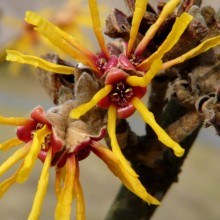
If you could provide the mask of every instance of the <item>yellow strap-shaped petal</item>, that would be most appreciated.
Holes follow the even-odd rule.
[[[56,171],[55,186],[55,191],[57,200],[58,200],[61,190],[61,169],[57,169]]]
[[[206,40],[200,44],[196,47],[184,54],[172,60],[166,62],[162,65],[162,69],[167,69],[173,66],[181,63],[188,59],[192,58],[200,54],[205,52],[210,49],[220,44],[220,36],[217,36]]]
[[[3,181],[0,185],[0,198],[3,197],[4,193],[16,182],[16,176],[14,173],[14,175],[10,177]]]
[[[131,167],[129,163],[124,156],[121,151],[120,147],[119,147],[116,135],[116,107],[113,105],[111,105],[108,110],[108,123],[107,128],[108,132],[111,142],[112,151],[118,158],[124,166],[125,167],[126,167],[127,172],[128,172],[132,175],[136,176],[137,178],[137,175],[133,169]]]
[[[29,120],[29,119],[18,117],[6,117],[0,116],[0,124],[8,125],[21,126],[26,125]]]
[[[58,47],[64,52],[69,55],[76,60],[90,67],[94,70],[99,72],[98,68],[96,67],[95,62],[97,58],[96,55],[89,51],[77,42],[74,38],[70,36],[53,24],[49,22],[44,19],[39,15],[33,12],[29,11],[27,11],[25,21],[35,26],[36,26],[36,30],[44,36],[52,43],[56,46]]]
[[[185,150],[182,148],[181,147],[178,143],[171,139],[171,137],[159,126],[155,120],[153,113],[151,113],[143,103],[136,97],[132,99],[131,102],[134,106],[140,113],[145,122],[152,128],[157,135],[159,140],[165,145],[170,148],[172,148],[174,152],[177,157],[181,157],[184,153]]]
[[[0,145],[0,150],[5,151],[9,150],[10,149],[23,143],[24,143],[24,142],[15,137],[15,138],[10,139],[1,144]]]
[[[106,85],[106,86],[98,91],[89,102],[83,104],[77,107],[71,111],[70,116],[70,117],[74,119],[78,119],[87,112],[91,109],[102,99],[110,93],[112,89],[112,85]]]
[[[7,50],[7,55],[6,60],[9,61],[13,61],[21,63],[27,64],[43,69],[47,71],[52,72],[63,74],[73,74],[74,72],[74,68],[72,67],[61,65],[49,62],[41,58],[34,56],[29,55],[25,55],[17,51],[11,50]]]
[[[158,205],[160,202],[155,198],[149,194],[139,180],[137,175],[131,175],[130,172],[127,172],[127,168],[125,164],[120,161],[117,156],[110,151],[111,150],[106,149],[99,144],[99,146],[92,146],[92,151],[99,157],[100,157],[112,172],[115,176],[117,176],[128,189],[142,199],[150,204],[153,204]]]
[[[74,192],[76,199],[76,220],[83,220],[87,219],[85,217],[85,205],[83,192],[79,179],[79,163],[77,163],[76,168],[76,174],[74,188]]]
[[[59,197],[56,208],[55,213],[55,220],[68,220],[70,219],[71,211],[71,206],[73,198],[73,187],[75,182],[76,164],[76,160],[74,156],[73,156],[69,158],[68,158],[66,163],[66,167],[67,171],[63,189],[62,190]]]
[[[91,16],[93,23],[93,29],[97,39],[100,47],[102,51],[105,55],[106,59],[107,58],[109,57],[107,48],[106,46],[104,37],[102,33],[101,26],[100,18],[98,9],[97,2],[96,0],[88,0],[89,4]]]
[[[176,44],[188,25],[191,21],[193,17],[190,15],[186,13],[184,13],[179,17],[177,17],[175,22],[173,26],[171,31],[165,40],[155,53],[154,53],[148,58],[136,67],[141,70],[145,70],[149,68],[153,61],[157,59],[162,59],[162,58],[166,52],[167,52]]]
[[[140,24],[143,17],[146,11],[146,7],[147,7],[148,0],[136,0],[135,5],[135,10],[133,15],[132,24],[130,32],[130,36],[128,44],[127,53],[127,57],[129,57],[131,51],[137,36]]]
[[[34,220],[39,219],[40,214],[41,212],[41,208],[46,192],[48,184],[49,178],[49,170],[51,162],[52,153],[52,149],[50,148],[48,151],[43,167],[40,178],[38,182],[37,192],[36,192],[34,200],[31,211],[29,215],[28,220]]]
[[[132,86],[137,86],[146,87],[160,70],[162,65],[162,60],[155,60],[150,67],[150,69],[143,77],[133,76],[129,76],[126,80],[127,83]]]
[[[16,183],[16,180],[17,174],[19,171],[21,167],[21,165],[19,169],[18,167],[18,170],[10,177],[3,181],[0,185],[0,198],[3,197],[4,193],[15,183]]]
[[[22,167],[19,173],[18,173],[16,181],[19,183],[24,183],[22,182],[26,181],[30,174],[36,161],[36,160],[41,148],[41,145],[45,142],[44,138],[49,134],[51,133],[51,131],[48,126],[44,125],[42,129],[37,130],[35,134],[34,135],[30,150],[24,160],[23,166]]]
[[[138,45],[135,51],[136,56],[137,55],[141,55],[142,54],[144,50],[147,46],[150,41],[155,35],[157,31],[168,16],[170,14],[174,11],[178,4],[179,4],[180,0],[171,0],[167,2],[159,16],[156,22],[152,25],[151,26],[146,33],[144,37]]]
[[[0,167],[0,176],[4,174],[7,170],[20,160],[26,156],[30,148],[30,144],[29,143],[25,145],[25,146],[18,150],[5,161]]]

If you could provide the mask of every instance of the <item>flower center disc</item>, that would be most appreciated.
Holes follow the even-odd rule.
[[[117,106],[124,107],[126,106],[133,96],[134,95],[133,88],[128,85],[127,83],[123,82],[117,82],[115,86],[110,94],[111,100],[113,102],[117,104]]]

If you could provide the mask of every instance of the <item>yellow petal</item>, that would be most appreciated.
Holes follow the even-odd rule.
[[[55,186],[55,191],[57,200],[58,200],[61,190],[61,169],[57,169],[56,171]]]
[[[127,83],[132,86],[137,86],[146,87],[156,75],[160,70],[162,65],[162,60],[158,59],[160,60],[155,60],[150,67],[149,71],[142,77],[134,76],[129,76],[126,80]]]
[[[0,144],[0,150],[5,151],[6,151],[12,148],[13,147],[17,146],[23,143],[23,141],[22,141],[15,137],[16,138],[13,138],[4,142],[5,143]]]
[[[16,178],[17,183],[22,183],[25,181],[26,181],[30,174],[36,161],[36,160],[41,148],[41,145],[45,142],[44,138],[49,134],[51,133],[51,130],[47,127],[49,126],[44,125],[42,129],[37,130],[35,134],[34,135],[30,150],[24,160],[23,166],[17,176],[17,180]]]
[[[48,152],[45,160],[44,163],[40,178],[38,182],[37,192],[36,192],[34,200],[31,211],[29,215],[28,220],[34,220],[39,219],[40,214],[41,210],[42,203],[45,196],[48,184],[49,176],[49,170],[51,162],[52,151],[51,147]]]
[[[6,60],[9,61],[14,61],[27,64],[43,69],[47,71],[53,72],[61,74],[73,74],[74,72],[74,68],[72,67],[61,65],[49,62],[41,58],[35,56],[25,55],[17,51],[11,50],[7,50],[7,55]]]
[[[30,148],[30,144],[29,143],[25,145],[25,146],[18,150],[3,163],[0,167],[0,176],[4,174],[7,170],[20,160],[26,156]]]
[[[162,69],[166,69],[171,67],[177,64],[179,64],[183,62],[188,59],[192,58],[200,54],[205,52],[211,48],[212,48],[220,44],[220,36],[217,36],[206,40],[200,44],[196,47],[184,54],[172,60],[166,62],[162,65]]]
[[[137,178],[137,175],[134,170],[133,170],[128,162],[122,153],[117,141],[116,132],[116,107],[113,105],[111,105],[108,110],[108,123],[107,128],[108,132],[111,142],[112,151],[119,159],[123,165],[130,174],[136,176]]]
[[[92,146],[92,151],[99,157],[100,157],[112,172],[115,176],[117,176],[128,189],[142,199],[150,204],[153,204],[158,205],[160,202],[155,198],[149,194],[139,180],[137,175],[131,175],[130,172],[127,172],[127,168],[123,162],[114,154],[109,150],[104,148],[103,146],[102,148],[100,143],[99,146]]]
[[[21,126],[26,125],[29,120],[29,119],[18,117],[7,117],[9,118],[1,116],[0,117],[0,124],[8,125]]]
[[[134,106],[140,113],[142,116],[144,120],[154,131],[157,135],[159,140],[165,145],[170,148],[172,148],[174,152],[177,157],[181,157],[184,153],[185,150],[182,148],[181,147],[178,143],[171,139],[171,137],[159,126],[155,120],[153,113],[150,112],[147,108],[137,97],[133,98],[131,102]]]
[[[68,220],[70,219],[71,211],[71,206],[73,198],[73,188],[75,180],[76,166],[76,160],[74,156],[68,158],[66,163],[66,167],[67,171],[63,189],[62,190],[59,197],[56,208],[55,213],[55,219],[58,220]]]
[[[89,102],[83,104],[77,107],[71,111],[70,116],[70,117],[74,119],[78,119],[87,112],[91,109],[102,99],[110,93],[112,89],[112,85],[106,85],[106,86],[98,91]]]
[[[150,41],[155,35],[157,31],[168,16],[170,14],[174,11],[178,4],[179,4],[180,0],[171,0],[167,2],[159,16],[156,22],[152,25],[151,26],[146,33],[144,37],[139,44],[136,49],[135,52],[136,55],[140,55],[142,54],[144,50],[147,46]]]
[[[94,70],[99,72],[99,71],[95,64],[97,57],[96,55],[89,51],[81,45],[72,37],[67,34],[60,29],[58,27],[42,18],[41,16],[33,12],[29,11],[27,11],[25,21],[35,26],[36,26],[36,30],[44,36],[52,43],[57,47],[58,47],[64,52],[69,55],[76,60],[86,65],[87,65]]]
[[[89,4],[91,16],[93,23],[93,29],[97,39],[100,47],[102,51],[105,55],[106,59],[107,58],[109,57],[107,48],[106,46],[104,37],[102,33],[101,26],[100,18],[96,0],[88,0]]]
[[[18,170],[10,177],[3,181],[0,185],[0,199],[8,189],[15,183],[16,183],[16,180],[17,174],[19,171],[21,167],[21,165]]]
[[[130,38],[128,44],[127,53],[127,57],[129,57],[131,51],[137,36],[140,24],[143,17],[146,11],[146,7],[147,7],[148,0],[136,0],[135,5],[135,10],[133,15],[132,24],[130,32]]]
[[[16,174],[14,174],[14,175],[10,177],[3,181],[0,185],[0,198],[4,196],[4,194],[16,181]]]
[[[87,219],[85,217],[85,207],[83,191],[79,180],[79,165],[77,162],[76,170],[76,174],[74,187],[74,191],[76,198],[76,220],[83,220]]]
[[[145,60],[140,64],[137,67],[138,69],[143,70],[148,69],[152,62],[157,59],[161,59],[164,55],[167,52],[176,44],[188,25],[191,21],[193,17],[190,15],[186,13],[184,13],[179,17],[177,17],[175,22],[173,26],[171,31],[165,40],[155,53],[153,53],[150,57]]]

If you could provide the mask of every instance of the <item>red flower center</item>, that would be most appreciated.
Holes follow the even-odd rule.
[[[110,94],[111,101],[117,105],[117,106],[124,107],[128,105],[128,103],[134,95],[134,93],[133,88],[126,83],[127,82],[121,81],[115,84],[113,89],[111,93]]]

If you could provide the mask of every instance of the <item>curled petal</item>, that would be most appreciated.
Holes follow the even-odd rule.
[[[88,111],[94,107],[97,103],[111,92],[112,88],[112,86],[110,85],[106,85],[106,86],[98,91],[93,97],[90,101],[77,107],[71,111],[70,116],[71,117],[74,119],[78,119]]]
[[[132,104],[130,102],[127,106],[123,107],[117,107],[117,117],[121,119],[124,119],[130,117],[136,110]]]
[[[178,143],[171,139],[171,137],[159,126],[155,120],[153,113],[150,112],[147,108],[139,99],[135,97],[131,101],[135,108],[139,111],[143,118],[146,123],[154,130],[157,135],[159,140],[165,145],[170,148],[172,148],[174,152],[177,157],[181,157],[184,153],[185,150],[182,148],[181,147]]]
[[[105,55],[106,58],[110,57],[109,56],[108,51],[106,46],[104,37],[101,30],[101,25],[100,18],[97,5],[97,1],[95,0],[88,0],[89,4],[91,16],[93,23],[93,29],[97,39],[100,47],[102,51]]]
[[[18,150],[3,163],[0,167],[0,176],[4,174],[7,170],[20,160],[26,156],[30,148],[30,144],[29,143],[27,144],[22,148]]]
[[[9,61],[16,61],[16,62],[28,64],[33,66],[38,67],[47,71],[62,74],[73,74],[74,72],[74,68],[72,67],[61,65],[49,62],[41,58],[35,56],[25,55],[17,51],[11,50],[7,50],[7,55],[6,60]]]
[[[140,55],[142,54],[144,50],[147,46],[150,41],[155,35],[157,31],[161,25],[165,20],[168,16],[170,14],[174,11],[178,4],[179,4],[180,0],[171,0],[167,2],[159,16],[156,22],[152,25],[151,26],[146,33],[144,37],[139,44],[136,49],[135,52],[136,55]]]
[[[37,121],[31,120],[24,126],[19,126],[16,131],[16,134],[19,140],[20,139],[22,141],[28,143],[26,142],[32,141],[32,134],[33,130],[35,130],[36,129]]]
[[[160,60],[155,60],[150,67],[149,71],[142,77],[134,76],[129,76],[126,80],[127,83],[132,86],[137,86],[146,87],[156,75],[160,70],[162,65],[162,60],[158,59]]]
[[[118,68],[112,68],[106,75],[105,83],[106,85],[110,85],[121,81],[126,79],[128,76],[128,74],[122,70]]]
[[[135,70],[135,68],[133,64],[132,64],[128,58],[128,57],[123,54],[120,54],[119,57],[118,61],[121,66],[126,69]]]
[[[36,132],[34,135],[33,141],[31,146],[30,150],[24,160],[23,166],[21,168],[17,176],[17,177],[16,181],[19,183],[23,183],[29,177],[30,173],[31,172],[36,161],[36,160],[41,148],[41,144],[44,143],[44,137],[51,133],[51,130],[45,125],[44,127],[36,131]]]
[[[38,107],[35,107],[32,111],[30,115],[31,118],[40,123],[50,125],[50,123],[47,118],[44,110],[41,106],[36,106]]]
[[[76,166],[76,161],[75,156],[72,156],[67,159],[66,166],[67,171],[63,189],[61,191],[57,204],[55,212],[55,219],[57,220],[66,219],[70,219],[71,211],[71,206],[73,198],[73,188],[75,180]]]
[[[23,143],[23,141],[22,141],[17,138],[13,138],[9,140],[4,142],[5,143],[0,144],[0,150],[5,151],[6,151],[12,148],[13,147],[17,146]]]
[[[118,57],[114,56],[116,55],[111,55],[106,66],[106,70],[108,70],[116,66],[117,66],[118,61]]]
[[[138,178],[137,174],[133,175],[129,172],[127,172],[127,168],[125,164],[113,153],[109,150],[104,148],[101,144],[95,143],[92,146],[91,150],[105,163],[112,172],[113,174],[117,176],[128,189],[142,199],[150,204],[153,204],[158,205],[160,202],[155,198],[148,193]]]
[[[217,36],[206,40],[200,44],[196,47],[184,54],[172,60],[166,62],[162,65],[162,69],[167,69],[177,64],[179,64],[183,62],[188,59],[190,59],[200,54],[205,52],[211,48],[212,48],[220,44],[220,36]]]
[[[49,176],[49,171],[51,160],[52,153],[52,149],[49,149],[46,159],[43,166],[42,172],[40,178],[38,182],[37,192],[36,193],[32,207],[32,209],[29,215],[28,220],[34,220],[39,218],[41,210],[41,205],[42,207],[43,200],[45,196],[48,184]]]
[[[140,24],[145,12],[146,12],[146,8],[147,6],[148,0],[136,0],[135,4],[135,8],[133,16],[131,29],[130,34],[130,36],[128,44],[127,53],[127,57],[129,57],[131,51],[137,36]]]
[[[171,31],[165,40],[155,53],[154,53],[148,58],[136,67],[141,70],[145,70],[148,69],[153,62],[153,61],[158,59],[162,59],[162,58],[166,52],[167,52],[176,44],[188,25],[191,21],[193,17],[190,15],[186,13],[184,13],[179,17],[177,17],[175,22],[173,26]]]

